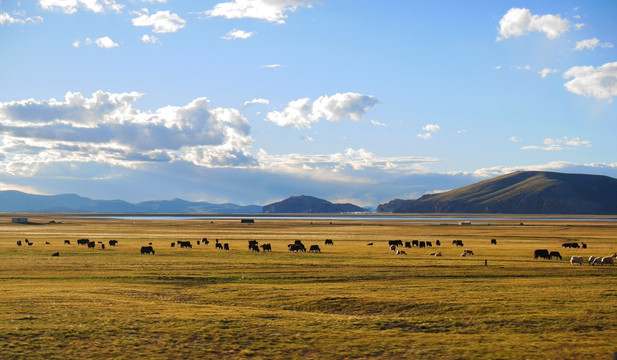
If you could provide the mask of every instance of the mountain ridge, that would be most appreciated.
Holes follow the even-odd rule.
[[[426,195],[414,200],[395,199],[378,207],[376,212],[409,213],[501,213],[524,214],[579,214],[602,215],[617,214],[617,179],[601,175],[574,174],[538,171],[523,171],[504,175],[445,192]]]

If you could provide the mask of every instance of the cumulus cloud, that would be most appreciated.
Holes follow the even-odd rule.
[[[233,29],[223,36],[220,38],[227,40],[247,39],[254,35],[254,32],[247,32],[242,30],[234,29]]]
[[[580,66],[572,67],[563,74],[564,79],[572,79],[563,84],[568,91],[578,95],[588,96],[592,96],[598,99],[609,99],[609,102],[612,102],[612,97],[617,96],[617,62],[608,63],[596,68],[592,66]]]
[[[543,146],[525,146],[520,149],[525,150],[533,150],[554,151],[571,150],[583,146],[588,147],[588,148],[592,146],[590,141],[586,140],[581,140],[579,137],[571,138],[565,136],[561,138],[545,138],[543,142]]]
[[[113,11],[119,14],[124,7],[124,5],[116,3],[114,0],[39,0],[38,2],[42,9],[50,11],[61,11],[66,14],[75,14],[79,8],[97,13],[103,13],[109,11]]]
[[[424,140],[428,140],[432,138],[434,133],[438,132],[440,130],[440,126],[435,124],[428,124],[424,126],[423,125],[422,130],[426,132],[425,133],[421,133],[416,135],[416,137]]]
[[[517,37],[525,35],[531,32],[540,32],[545,34],[548,39],[555,39],[565,32],[569,30],[569,23],[567,19],[563,19],[558,15],[532,15],[529,9],[521,8],[512,8],[499,20],[499,35],[496,40],[499,41],[513,37]]]
[[[313,1],[303,0],[234,0],[229,2],[218,3],[213,9],[205,12],[206,15],[213,17],[222,17],[230,19],[253,18],[281,24],[285,23],[287,17],[287,13],[295,12],[300,7],[305,7],[310,8]]]
[[[549,74],[558,72],[558,70],[554,69],[547,68],[543,68],[542,70],[537,73],[543,78],[546,78]]]
[[[9,24],[22,24],[31,23],[33,24],[42,22],[43,18],[39,16],[29,17],[24,17],[24,15],[20,13],[17,13],[13,16],[3,11],[0,15],[0,25]]]
[[[186,21],[176,14],[174,14],[167,10],[168,11],[159,11],[151,15],[145,11],[145,13],[139,13],[140,16],[132,19],[132,24],[135,26],[153,26],[152,32],[157,33],[173,33],[185,27]]]
[[[322,119],[329,121],[337,122],[346,119],[350,119],[354,121],[362,121],[364,113],[378,103],[377,99],[372,96],[356,93],[349,92],[345,93],[339,93],[329,96],[322,96],[312,102],[310,98],[303,98],[289,102],[286,108],[282,111],[277,111],[269,112],[266,116],[266,120],[272,122],[281,127],[291,126],[301,129],[307,129],[311,128],[311,124],[319,121]]]
[[[101,48],[111,49],[112,48],[120,46],[112,40],[112,39],[107,36],[96,39],[94,41],[89,38],[86,38],[83,43],[83,45],[89,46],[91,45],[95,45]],[[73,47],[77,48],[81,47],[82,43],[80,40],[76,40],[72,45]]]
[[[613,44],[608,42],[602,43],[599,42],[599,39],[595,38],[591,38],[593,39],[582,40],[577,42],[575,48],[572,49],[575,51],[581,51],[585,49],[588,49],[593,50],[597,47],[604,48],[613,48]]]
[[[141,39],[142,42],[144,43],[155,44],[160,43],[160,41],[158,37],[147,35],[149,34],[144,34]]]
[[[250,105],[253,104],[258,104],[267,105],[269,104],[269,100],[260,98],[254,98],[254,99],[247,101],[244,102],[244,106]]]
[[[426,164],[438,162],[437,158],[411,156],[403,157],[380,157],[371,152],[361,148],[359,149],[347,148],[343,153],[309,155],[299,154],[274,155],[268,154],[264,149],[260,150],[257,156],[260,168],[276,173],[281,173],[325,181],[330,181],[374,183],[376,181],[371,176],[363,177],[356,172],[361,171],[382,171],[396,173],[427,173]]]
[[[132,106],[142,95],[136,92],[115,94],[98,91],[88,98],[78,93],[67,93],[64,100],[26,100],[0,103],[0,156],[3,160],[4,171],[9,171],[11,166],[32,171],[36,164],[58,161],[92,162],[131,167],[144,162],[166,162],[184,160],[199,166],[211,167],[255,165],[255,161],[247,149],[253,141],[249,135],[250,127],[248,121],[234,108],[210,108],[208,98],[198,98],[184,106],[166,106],[153,111],[139,111]]]

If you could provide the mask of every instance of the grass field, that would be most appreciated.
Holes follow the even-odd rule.
[[[34,217],[31,225],[12,224],[9,217],[0,217],[0,359],[189,359],[224,358],[281,359],[353,359],[360,358],[393,359],[612,359],[617,347],[617,266],[569,265],[570,255],[607,256],[617,252],[617,221],[526,221],[524,227],[513,221],[474,222],[469,226],[458,226],[455,221],[416,222],[397,220],[288,220],[256,219],[256,224],[240,224],[239,220],[210,219],[180,220],[134,220]],[[408,256],[396,256],[387,248],[388,239],[441,241],[441,247],[404,249]],[[319,244],[322,253],[289,253],[286,245],[300,239],[306,245]],[[92,249],[75,244],[80,237],[103,242],[117,238],[118,246]],[[564,260],[533,260],[533,249],[560,250]],[[250,253],[247,247],[249,239],[272,244],[273,253]],[[451,245],[452,239],[461,239],[476,255],[461,258],[462,248]],[[562,242],[587,242],[588,249],[563,249]],[[191,240],[193,249],[170,248],[171,241]],[[140,246],[152,243],[157,255],[140,255]],[[231,251],[214,250],[214,239],[230,245]],[[27,239],[35,245],[17,247],[15,241]],[[195,245],[203,236],[212,242],[208,245]],[[444,254],[440,259],[427,254],[438,250]],[[326,238],[333,239],[334,246],[323,245]],[[492,238],[497,239],[498,245],[489,245]]]

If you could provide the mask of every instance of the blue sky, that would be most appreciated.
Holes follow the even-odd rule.
[[[47,194],[73,193],[98,199],[148,200],[177,198],[245,204],[263,204],[301,194],[371,206],[397,198],[414,198],[426,193],[447,190],[517,170],[541,170],[600,174],[617,177],[617,104],[613,103],[617,93],[617,1],[461,1],[239,0],[219,1],[93,0],[0,1],[0,188]]]

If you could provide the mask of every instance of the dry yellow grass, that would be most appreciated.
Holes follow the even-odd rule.
[[[610,359],[617,348],[613,341],[617,335],[617,267],[571,266],[567,261],[571,255],[609,255],[617,251],[617,223],[609,221],[525,221],[525,227],[514,221],[475,222],[470,226],[458,226],[454,220],[425,222],[377,220],[285,220],[257,219],[254,225],[240,224],[239,220],[210,219],[180,220],[128,220],[44,217],[30,219],[42,225],[18,225],[0,217],[0,358],[147,358],[151,359],[220,358],[421,358],[552,359],[567,358]],[[408,256],[397,256],[387,249],[388,239],[442,241],[441,248],[405,249]],[[287,245],[295,240],[321,245],[321,254],[287,252]],[[118,247],[89,249],[74,242],[83,237],[96,241],[119,240]],[[560,251],[565,260],[533,260],[533,251],[539,248]],[[247,247],[248,239],[272,244],[273,253],[250,253]],[[460,238],[476,255],[462,258],[460,249],[450,243]],[[589,249],[563,249],[561,243],[579,240],[589,244]],[[193,249],[170,248],[171,241],[191,240]],[[157,254],[153,256],[138,254],[141,246],[152,243]],[[214,239],[230,244],[231,251],[214,250]],[[35,245],[16,247],[16,241],[28,238]],[[208,245],[195,245],[203,236],[212,242]],[[428,257],[434,250],[443,252],[443,258]],[[334,246],[324,246],[325,238],[334,239]],[[498,246],[490,245],[490,238],[497,238]],[[53,219],[62,224],[46,224]],[[65,238],[73,245],[62,245]],[[58,250],[60,257],[50,257]]]

